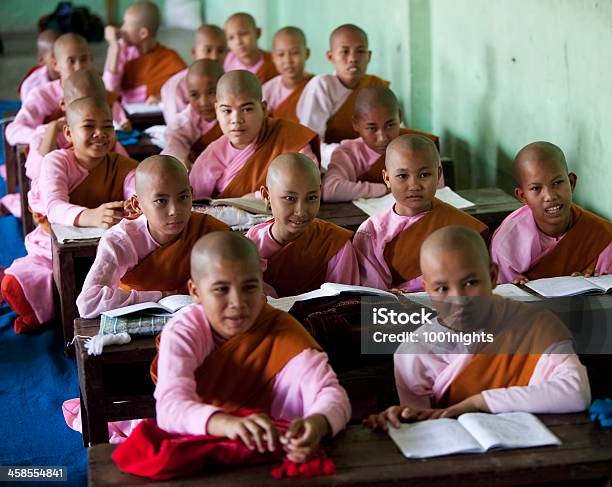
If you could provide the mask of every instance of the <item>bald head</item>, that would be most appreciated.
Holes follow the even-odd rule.
[[[420,252],[420,263],[422,271],[425,275],[430,260],[436,261],[442,253],[460,253],[464,259],[466,264],[472,265],[481,266],[488,270],[490,263],[490,257],[484,240],[480,234],[471,228],[459,225],[450,225],[437,230],[428,236],[422,244]]]
[[[106,99],[106,90],[101,77],[94,69],[82,69],[71,74],[63,83],[63,101],[67,105],[80,98],[97,97],[97,98]]]
[[[278,39],[282,37],[290,37],[297,40],[302,47],[306,47],[306,37],[304,33],[300,28],[293,26],[288,26],[278,30],[275,34],[273,40],[273,44]]]
[[[361,38],[362,43],[364,46],[368,46],[368,39],[367,35],[365,31],[359,27],[353,24],[343,24],[332,31],[329,39],[330,47],[332,49],[336,40],[340,35],[340,34],[347,33]]]
[[[257,28],[256,22],[253,16],[247,13],[243,12],[239,12],[232,15],[227,19],[225,24],[226,26],[231,23],[238,22],[250,28],[255,29]]]
[[[562,150],[557,146],[549,142],[539,141],[527,145],[518,152],[513,162],[513,175],[518,185],[522,185],[522,174],[525,168],[530,165],[545,162],[554,165],[558,171],[568,175],[569,171],[565,156]]]
[[[227,96],[242,96],[255,101],[262,101],[262,89],[259,81],[254,74],[246,70],[233,70],[223,75],[219,80],[217,87],[217,99]]]
[[[63,55],[67,50],[71,49],[76,46],[82,49],[87,50],[89,49],[87,40],[83,37],[77,34],[73,33],[67,33],[58,37],[55,41],[53,45],[54,56],[58,58]]]
[[[374,109],[382,107],[391,113],[396,114],[400,112],[399,102],[393,92],[388,88],[380,86],[372,86],[360,89],[355,101],[353,115],[355,119],[359,119],[365,117]]]
[[[37,48],[39,55],[42,55],[53,50],[53,46],[54,42],[58,39],[59,33],[55,31],[47,29],[41,32],[37,37]]]
[[[154,37],[158,30],[160,23],[160,14],[158,6],[154,3],[149,1],[142,1],[134,4],[130,5],[126,11],[126,15],[131,16],[138,26],[148,29],[150,35]]]
[[[145,191],[156,191],[154,182],[164,180],[172,180],[177,182],[181,186],[189,187],[188,173],[184,165],[177,158],[167,155],[156,155],[147,158],[140,163],[137,168],[135,174],[135,181],[136,193],[140,198]]]
[[[88,97],[86,98],[81,98],[74,101],[67,106],[66,113],[67,124],[72,127],[79,123],[82,119],[86,111],[93,110],[100,110],[112,121],[112,115],[111,110],[106,100],[95,97]]]
[[[437,171],[440,164],[440,157],[437,149],[433,141],[425,136],[413,134],[406,134],[395,138],[388,146],[386,150],[386,155],[385,162],[387,170],[389,170],[389,165],[396,156],[400,156],[405,153],[418,154],[423,163],[431,166],[433,171]]]
[[[188,70],[187,76],[188,78],[205,77],[211,79],[215,85],[224,74],[223,67],[220,62],[210,59],[200,59],[191,64]]]
[[[320,186],[321,179],[319,170],[313,161],[305,155],[300,153],[286,153],[278,156],[272,161],[268,169],[266,180],[266,187],[273,188],[288,175],[292,176],[303,182],[305,186],[312,185]]]
[[[245,275],[247,272],[261,275],[259,256],[255,245],[253,242],[237,232],[225,231],[218,231],[209,233],[199,239],[194,246],[191,253],[191,275],[193,280],[197,282],[201,279],[212,266],[220,261],[242,262],[245,267]]]

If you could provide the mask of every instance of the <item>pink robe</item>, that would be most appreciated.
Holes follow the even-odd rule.
[[[120,95],[123,103],[142,103],[146,101],[147,97],[147,89],[146,85],[138,86],[132,89],[126,90],[122,89],[121,84],[126,63],[140,56],[140,52],[137,47],[128,45],[121,39],[119,41],[119,54],[115,73],[113,73],[105,67],[102,78],[108,91],[112,91]]]
[[[162,153],[163,154],[171,155],[182,161],[186,161],[190,153],[192,145],[217,124],[217,120],[207,121],[196,112],[190,104],[185,109],[175,116],[174,121],[168,125],[165,134],[166,142],[166,146]]]
[[[155,392],[158,425],[167,431],[185,434],[206,434],[208,421],[220,408],[201,402],[195,391],[194,372],[217,346],[213,338],[212,328],[200,305],[191,305],[164,327],[160,344],[158,368],[158,380]],[[273,417],[291,420],[321,413],[328,419],[333,436],[344,428],[350,418],[351,408],[347,394],[339,384],[336,375],[328,363],[327,354],[308,348],[290,360],[276,376],[272,392],[273,398],[270,412]]]
[[[21,85],[19,93],[21,99],[23,102],[26,98],[29,92],[38,87],[46,84],[52,81],[49,77],[48,69],[46,65],[40,65],[24,79]]]
[[[162,298],[162,291],[140,291],[136,290],[126,291],[119,288],[121,278],[149,254],[160,247],[149,232],[146,217],[142,215],[134,220],[124,219],[106,232],[99,243],[95,260],[86,278],[81,292],[77,299],[77,306],[81,317],[90,319],[98,317],[102,312],[134,304],[151,301],[156,302]]]
[[[273,112],[284,102],[287,97],[293,93],[294,89],[285,87],[282,81],[282,76],[278,75],[265,83],[262,86],[263,99],[267,102],[268,111]],[[310,76],[310,75],[306,73],[304,74]]]
[[[390,289],[392,285],[392,275],[384,257],[384,252],[387,244],[393,240],[397,235],[425,216],[427,211],[411,217],[401,216],[396,213],[393,205],[392,207],[378,215],[369,218],[361,224],[354,237],[353,244],[358,257],[362,285],[382,289]],[[409,292],[424,291],[423,276],[419,276],[396,287]]]
[[[491,413],[499,413],[517,411],[558,414],[582,411],[589,407],[591,395],[587,371],[575,354],[571,340],[567,340],[551,345],[541,356],[527,386],[491,389],[481,392]],[[422,341],[418,343],[407,343],[400,345],[394,355],[396,385],[401,405],[420,409],[429,408],[441,400],[456,377],[470,362],[473,356],[463,344],[443,344],[438,342],[435,353]],[[428,331],[449,331],[434,319],[430,325],[425,325]],[[443,347],[448,348],[447,354],[439,349]]]
[[[69,203],[69,194],[88,176],[88,171],[78,163],[72,150],[68,149],[60,149],[52,152],[44,157],[38,180],[42,207],[50,223],[73,225],[77,217],[86,208]],[[51,240],[50,235],[39,226],[25,237],[26,256],[15,260],[6,272],[17,279],[24,292],[26,298],[32,307],[39,322],[44,323],[52,319],[54,315],[53,297]],[[124,195],[126,199],[135,193],[134,171],[124,181]]]
[[[229,51],[224,61],[223,67],[225,72],[236,70],[245,70],[249,71],[254,74],[258,73],[257,72],[264,63],[264,57],[262,53],[260,59],[260,60],[252,66],[248,66],[243,63],[232,51]]]
[[[242,150],[234,148],[227,137],[223,135],[208,146],[196,160],[190,173],[190,181],[195,198],[209,197],[214,194],[222,192],[255,151],[256,147],[255,141]],[[311,150],[310,145],[306,144],[299,152],[304,154],[317,163],[318,159]]]
[[[44,124],[45,118],[52,114],[59,109],[60,103],[63,97],[63,90],[59,79],[34,89],[28,94],[14,120],[6,127],[6,134],[7,140],[11,145],[22,144],[30,144],[36,128]],[[119,103],[115,102],[112,107],[113,120],[120,125],[128,119]]]
[[[166,125],[170,126],[175,120],[179,113],[186,109],[189,104],[189,91],[187,86],[186,79],[188,67],[171,76],[162,86],[160,91],[163,108],[163,113]]]
[[[494,233],[491,244],[491,258],[499,267],[498,283],[511,283],[518,275],[522,275],[526,272],[545,255],[552,250],[563,237],[556,238],[548,236],[539,230],[535,222],[531,209],[526,204],[508,216]],[[601,274],[612,274],[612,243],[606,247],[597,260],[595,271]]]
[[[354,248],[350,241],[347,241],[343,247],[330,260],[327,266],[326,281],[343,284],[356,285],[360,284],[359,268]],[[272,222],[265,222],[257,225],[250,228],[246,235],[250,239],[254,242],[257,247],[260,257],[262,272],[266,271],[267,265],[267,261],[283,247],[273,238],[271,232]],[[276,291],[269,285],[265,283],[265,293],[273,297],[277,297]]]

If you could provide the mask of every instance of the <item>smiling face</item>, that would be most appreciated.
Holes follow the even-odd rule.
[[[215,119],[216,80],[208,76],[191,74],[187,75],[187,82],[189,103],[195,112],[207,121],[211,121]]]
[[[357,131],[364,141],[366,145],[379,154],[384,154],[389,143],[394,139],[399,136],[401,119],[400,114],[398,110],[383,106],[377,106],[371,108],[368,112],[353,120],[353,128]]]
[[[67,139],[73,146],[77,160],[86,167],[92,167],[109,153],[115,144],[116,140],[112,117],[110,109],[106,103],[89,98],[75,101],[67,109],[67,124],[64,132]]]
[[[205,59],[217,60],[222,64],[227,54],[227,45],[223,31],[203,28],[197,31],[194,38],[194,45],[192,51],[192,53],[194,60]]]
[[[360,33],[354,29],[344,28],[334,34],[331,41],[330,49],[327,53],[327,58],[334,66],[339,79],[344,86],[351,89],[356,87],[365,74],[371,57],[366,38]]]
[[[229,139],[233,147],[239,149],[243,149],[256,140],[266,115],[265,102],[258,100],[246,92],[242,93],[233,91],[225,91],[221,93],[218,92],[217,99],[215,106],[217,118],[222,131]]]
[[[564,164],[550,157],[542,158],[537,154],[531,153],[526,155],[519,163],[517,172],[520,186],[515,189],[515,193],[521,202],[529,206],[532,211],[536,223],[539,229],[549,236],[556,237],[563,235],[568,229],[571,222],[571,213],[572,195],[576,182],[576,175],[568,172]]]
[[[396,213],[402,216],[413,216],[431,209],[433,200],[440,175],[439,162],[426,150],[416,150],[394,143],[387,150],[385,163],[386,167],[383,171],[384,182],[391,191],[396,201],[395,208]]]
[[[301,81],[304,76],[305,63],[309,56],[309,52],[300,36],[291,33],[287,31],[281,31],[275,35],[273,42],[272,57],[273,62],[277,70],[281,75],[283,80],[290,84]]]
[[[224,29],[226,36],[228,48],[237,56],[240,61],[248,65],[255,59],[259,58],[258,39],[260,35],[260,30],[248,20],[245,16],[238,15],[230,18],[225,24]]]

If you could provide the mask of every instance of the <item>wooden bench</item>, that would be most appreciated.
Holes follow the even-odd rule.
[[[539,418],[564,442],[560,446],[494,451],[482,454],[469,454],[417,460],[406,459],[386,434],[374,433],[360,426],[351,426],[328,443],[327,452],[336,464],[337,473],[333,476],[302,480],[291,479],[276,481],[270,475],[271,464],[210,469],[195,477],[171,481],[155,482],[120,472],[110,457],[116,445],[98,445],[88,450],[88,478],[90,487],[139,486],[228,486],[277,485],[281,486],[310,485],[325,486],[354,485],[407,485],[430,486],[445,485],[482,486],[541,485],[545,484],[566,485],[609,485],[612,477],[612,430],[605,430],[589,421],[587,414],[543,415]]]

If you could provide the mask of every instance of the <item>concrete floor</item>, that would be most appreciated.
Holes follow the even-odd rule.
[[[2,34],[4,45],[4,55],[0,56],[0,100],[13,100],[18,98],[16,91],[18,85],[23,75],[36,61],[35,32],[23,32],[19,33],[6,33]],[[161,28],[159,35],[159,41],[178,51],[188,65],[191,61],[192,31],[181,29],[167,29]],[[95,66],[102,71],[106,52],[106,42],[90,44]]]

